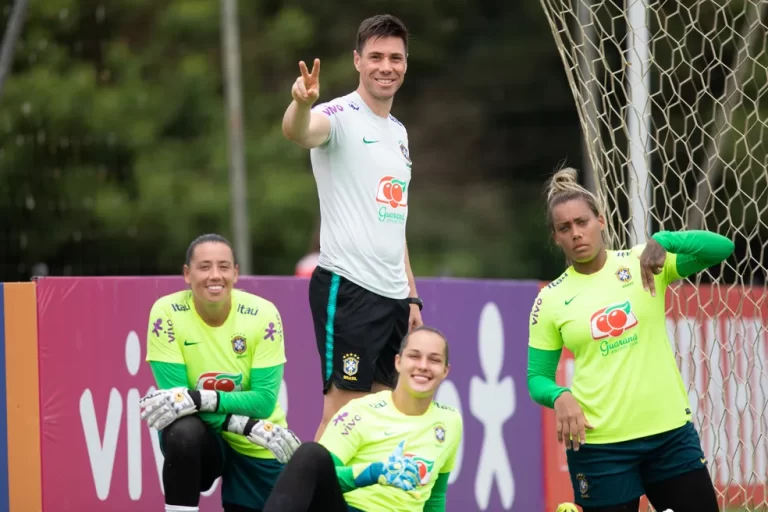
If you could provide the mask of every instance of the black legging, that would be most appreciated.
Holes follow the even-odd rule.
[[[660,512],[670,509],[676,512],[719,512],[715,490],[710,476],[706,468],[700,468],[664,481],[645,485],[646,496],[656,510]],[[583,512],[638,512],[640,498],[638,498],[628,503],[606,507],[583,507]]]
[[[344,500],[342,491],[336,476],[334,462],[328,450],[318,443],[308,442],[301,445],[284,468],[273,489],[264,507],[264,512],[347,512],[354,509],[350,508]]]
[[[163,482],[165,493],[165,504],[172,505],[194,507],[199,505],[200,493],[209,490],[216,479],[221,476],[224,463],[224,456],[221,451],[221,447],[215,435],[199,417],[193,415],[177,419],[162,431],[161,446],[164,453]],[[232,504],[223,503],[224,512],[261,512],[261,511]]]

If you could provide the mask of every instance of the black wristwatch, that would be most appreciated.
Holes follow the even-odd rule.
[[[406,300],[408,300],[409,305],[414,304],[418,305],[420,312],[423,308],[423,302],[420,298],[416,297],[410,297]]]

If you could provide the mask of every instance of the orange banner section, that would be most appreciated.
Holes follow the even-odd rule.
[[[10,512],[42,512],[39,388],[37,311],[36,302],[36,285],[32,283],[5,283],[2,288],[4,293],[6,378],[9,492]]]

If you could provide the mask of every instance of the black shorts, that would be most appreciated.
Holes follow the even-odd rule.
[[[370,392],[374,381],[394,388],[396,381],[394,359],[399,350],[400,343],[407,333],[410,309],[408,300],[387,298],[367,290],[338,275],[316,266],[309,283],[309,301],[313,319],[318,351],[320,355],[324,394],[332,384],[339,389]]]
[[[673,479],[685,473],[706,467],[706,460],[701,447],[701,441],[693,423],[688,422],[684,426],[665,432],[637,439],[614,443],[581,445],[580,451],[566,450],[568,466],[574,491],[576,504],[585,507],[609,507],[629,502],[645,494],[647,485]]]

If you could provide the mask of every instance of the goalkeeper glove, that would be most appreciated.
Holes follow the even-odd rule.
[[[200,412],[215,412],[218,407],[218,392],[211,390],[192,390],[182,387],[171,388],[171,389],[154,391],[140,399],[139,404],[141,411],[141,419],[146,420],[148,425],[161,431],[178,418]]]
[[[420,480],[418,467],[412,459],[403,455],[405,441],[401,441],[395,450],[389,456],[385,461],[374,463],[368,465],[360,471],[355,471],[356,476],[354,480],[356,487],[363,487],[376,484],[395,487],[405,491],[413,491],[419,484]]]
[[[556,512],[579,512],[575,504],[566,502],[567,503],[562,503],[557,506]]]
[[[245,436],[252,443],[270,451],[280,463],[286,464],[298,448],[301,442],[293,432],[271,422],[263,420],[255,420],[241,415],[230,415],[226,423],[226,431]]]

